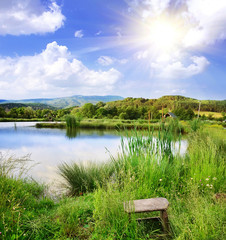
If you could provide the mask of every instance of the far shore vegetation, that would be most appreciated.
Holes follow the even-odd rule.
[[[226,100],[219,101],[211,100],[203,100],[201,101],[181,96],[165,96],[158,99],[130,98],[106,103],[102,102],[99,102],[95,104],[87,103],[80,107],[76,106],[68,108],[57,109],[48,105],[40,104],[31,104],[25,108],[18,103],[0,104],[0,120],[3,121],[21,121],[25,120],[52,121],[64,121],[66,115],[74,115],[78,120],[90,118],[95,119],[110,119],[133,120],[152,120],[159,119],[168,112],[172,112],[181,120],[190,120],[199,115],[200,118],[204,120],[210,120],[214,119],[220,121],[225,120],[226,106]]]
[[[151,128],[157,130],[159,129],[160,122],[165,119],[167,113],[171,112],[176,116],[178,121],[189,121],[196,118],[203,120],[210,124],[217,124],[225,127],[226,111],[226,105],[225,101],[200,101],[180,96],[166,96],[158,99],[126,98],[127,99],[107,103],[99,102],[95,104],[87,103],[80,107],[77,106],[63,109],[43,108],[45,105],[36,105],[34,104],[28,107],[23,107],[11,104],[6,105],[2,104],[0,106],[0,121],[4,122],[11,121],[34,121],[41,122],[37,124],[37,128],[68,128],[76,127],[83,128],[110,129],[147,129]],[[181,123],[181,128],[182,132],[190,131],[186,128],[189,123]],[[3,106],[11,107],[11,109],[3,108]],[[197,110],[201,108],[201,112]]]

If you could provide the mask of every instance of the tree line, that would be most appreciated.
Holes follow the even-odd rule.
[[[71,113],[71,108],[65,109],[51,110],[53,109],[38,109],[36,110],[29,106],[30,107],[16,107],[12,108],[9,110],[8,111],[2,107],[0,107],[0,117],[2,118],[6,118],[25,119],[33,119],[35,118],[47,120],[52,120],[59,119],[64,116]]]
[[[159,119],[162,117],[162,110],[164,115],[169,112],[174,113],[180,120],[189,120],[195,117],[194,111],[198,109],[201,103],[201,110],[205,111],[222,112],[223,119],[225,119],[226,105],[226,101],[216,101],[212,100],[206,101],[198,101],[198,100],[181,96],[165,96],[158,99],[129,98],[122,100],[105,103],[103,102],[98,102],[97,104],[87,103],[80,107],[74,107],[63,109],[38,109],[32,106],[24,107],[13,107],[10,109],[5,109],[0,106],[0,117],[3,118],[7,117],[10,118],[18,118],[30,119],[35,118],[49,120],[58,120],[64,118],[66,115],[71,114],[75,116],[79,119],[86,118],[95,118],[100,119],[104,118],[113,119],[128,119],[132,120],[141,119],[150,119],[148,120]],[[203,119],[210,119],[214,118],[210,115],[208,116],[202,116]]]

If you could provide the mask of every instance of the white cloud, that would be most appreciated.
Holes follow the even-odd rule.
[[[82,38],[84,36],[83,31],[84,30],[77,30],[76,32],[75,30],[74,36],[77,38]]]
[[[55,1],[51,2],[47,8],[42,4],[40,0],[7,0],[5,1],[0,1],[0,35],[8,35],[6,34],[15,35],[42,34],[49,32],[54,32],[58,29],[63,26],[65,17],[61,12],[61,8],[57,5]]]
[[[137,40],[132,43],[135,45],[136,52],[134,55],[135,59],[140,61],[151,70],[151,78],[174,79],[184,79],[204,72],[210,63],[203,53],[203,57],[197,53],[204,52],[216,42],[226,40],[226,1],[224,0],[173,0],[127,0],[129,11],[134,17],[136,22],[138,22],[137,26],[130,26],[134,29],[134,35]],[[171,30],[167,36],[167,25]],[[157,26],[148,36],[151,28]]]
[[[199,74],[205,70],[205,69],[209,64],[208,60],[204,57],[192,56],[194,57],[190,57],[190,62],[187,66],[181,61],[175,61],[170,63],[166,63],[164,64],[161,62],[156,62],[151,64],[152,70],[155,71],[158,78],[167,79],[183,79],[191,77],[191,76]]]
[[[97,61],[98,61],[99,64],[103,66],[107,66],[117,63],[121,64],[125,64],[129,61],[126,59],[119,59],[107,56],[103,56],[99,57]]]
[[[55,96],[63,96],[76,93],[85,94],[97,93],[104,94],[113,89],[115,85],[121,76],[120,72],[113,68],[106,71],[97,71],[88,69],[82,62],[72,57],[66,46],[60,46],[55,42],[53,42],[48,44],[42,52],[33,56],[24,56],[13,58],[0,58],[0,94],[2,98],[5,93],[5,98],[13,93],[15,97],[20,97],[24,94],[47,96],[50,92],[54,92]]]
[[[192,27],[185,36],[184,43],[186,47],[200,46],[207,45],[215,43],[215,41],[219,40],[226,39],[226,0],[204,0],[206,1],[200,0],[186,0],[187,10],[183,14],[187,21],[188,21],[194,25]]]
[[[127,2],[129,6],[129,11],[138,13],[141,17],[145,19],[151,16],[155,16],[159,15],[166,10],[169,5],[171,0],[127,0]]]

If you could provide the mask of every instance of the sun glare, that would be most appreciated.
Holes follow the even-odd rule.
[[[171,49],[178,43],[179,39],[179,34],[180,36],[178,29],[170,22],[165,21],[161,20],[157,20],[159,21],[155,21],[150,27],[150,32],[148,33],[149,35],[148,37],[151,44],[152,44],[156,47],[160,48],[163,50],[169,50]]]
[[[158,18],[147,21],[141,26],[139,33],[140,31],[139,45],[149,49],[152,52],[154,52],[159,55],[166,54],[170,54],[175,51],[182,46],[183,42],[182,42],[186,29],[187,28],[183,27],[183,22],[167,17],[163,17],[163,16]]]

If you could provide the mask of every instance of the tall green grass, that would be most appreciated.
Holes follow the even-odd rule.
[[[199,128],[203,125],[202,124],[200,120],[196,118],[196,119],[191,120],[189,123],[191,130],[195,132],[199,129],[201,129]]]
[[[65,181],[64,180],[64,185],[66,189],[68,189],[69,196],[70,195],[76,196],[82,195],[87,192],[92,192],[99,187],[102,187],[109,178],[113,173],[113,168],[108,164],[98,164],[90,162],[84,164],[80,163],[81,164],[74,163],[70,164],[64,163],[58,166],[58,171]]]
[[[172,230],[170,234],[173,239],[224,239],[221,233],[223,230],[223,220],[224,218],[223,209],[226,205],[222,202],[217,202],[214,196],[216,192],[224,192],[225,180],[225,152],[215,139],[203,132],[191,134],[188,140],[189,144],[188,153],[184,156],[172,153],[169,146],[173,144],[171,136],[161,132],[155,141],[151,136],[144,138],[138,135],[129,139],[128,147],[123,145],[124,151],[118,163],[118,170],[116,180],[108,183],[107,188],[98,188],[95,194],[95,210],[94,214],[96,235],[101,238],[112,239],[149,239],[153,232],[158,230],[150,228],[148,232],[139,231],[140,227],[134,220],[134,215],[131,222],[128,221],[128,216],[124,213],[122,202],[131,199],[138,199],[154,197],[165,197],[170,201],[169,216]]]
[[[54,208],[54,203],[50,198],[46,197],[46,190],[44,186],[32,180],[26,179],[21,179],[25,177],[27,172],[31,167],[29,156],[18,158],[15,156],[8,156],[4,154],[0,154],[0,233],[0,239],[8,240],[23,239],[52,239],[55,234],[55,232],[58,228],[57,224],[53,224],[50,212]]]
[[[66,117],[65,115],[66,127],[70,129],[73,128],[75,128],[79,126],[80,120],[79,122],[77,118],[76,120],[76,117],[72,115],[67,115]]]

